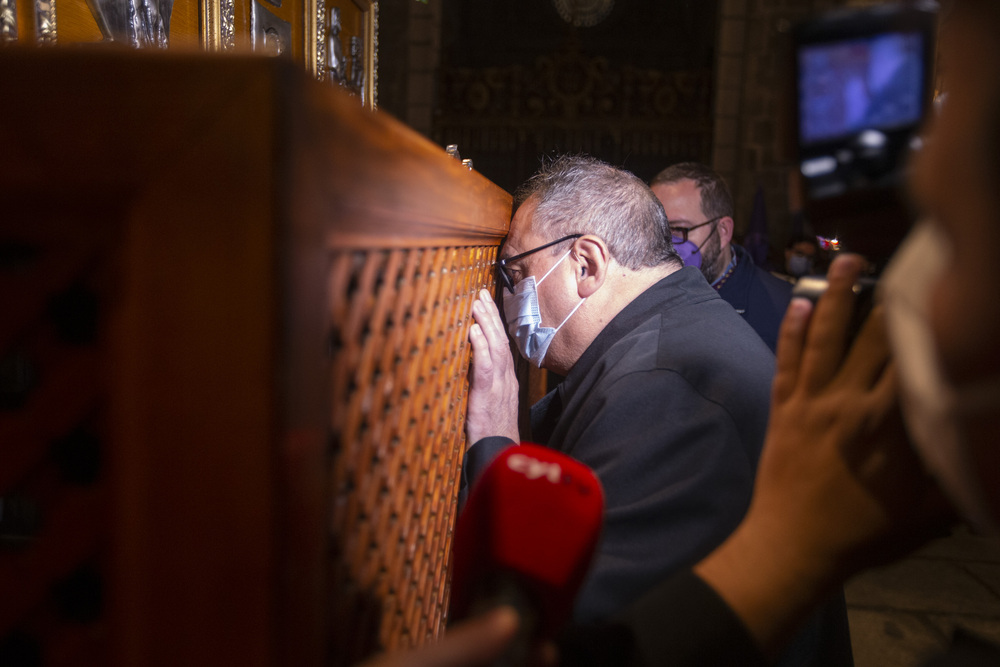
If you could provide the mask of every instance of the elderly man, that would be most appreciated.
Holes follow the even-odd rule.
[[[663,209],[649,188],[633,175],[590,158],[566,156],[547,165],[523,187],[499,264],[504,320],[487,292],[482,292],[473,309],[475,323],[470,330],[473,364],[466,429],[471,446],[463,466],[469,481],[500,451],[523,439],[517,428],[517,389],[507,332],[530,362],[565,376],[565,380],[531,409],[531,433],[522,437],[567,453],[594,469],[606,491],[606,514],[601,547],[574,609],[577,620],[592,620],[608,616],[639,596],[651,583],[707,554],[729,534],[746,510],[767,417],[774,357],[746,323],[713,291],[694,268],[684,267],[671,245]]]
[[[686,264],[699,268],[708,281],[744,318],[774,352],[780,323],[791,297],[791,286],[755,264],[747,252],[732,241],[734,230],[732,197],[723,179],[709,167],[698,163],[689,162],[674,165],[660,172],[651,182],[651,188],[663,205],[669,221],[674,244]]]

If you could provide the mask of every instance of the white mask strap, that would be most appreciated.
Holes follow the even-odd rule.
[[[556,267],[571,253],[572,249],[570,249],[544,274],[542,278],[536,281],[536,287],[541,284]]]
[[[553,335],[561,329],[562,327],[586,300],[585,296],[571,311],[555,329]],[[571,253],[572,249],[570,249],[551,267],[541,279],[536,282],[536,287],[547,278],[550,273]]]
[[[562,327],[583,304],[586,301],[587,297],[584,297],[571,311],[562,322],[556,328],[554,333],[558,332]]]

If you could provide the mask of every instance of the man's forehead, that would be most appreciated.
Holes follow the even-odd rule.
[[[656,184],[652,188],[653,192],[661,202],[671,225],[675,223],[695,223],[700,222],[701,212],[701,193],[695,181],[687,178],[672,182]]]
[[[657,183],[650,188],[656,193],[660,192],[673,194],[696,195],[700,196],[700,188],[698,184],[694,179],[688,178],[681,178],[677,180]]]
[[[528,199],[518,208],[511,221],[508,233],[501,249],[501,258],[507,258],[521,253],[531,248],[530,241],[534,236],[532,229],[532,220],[537,204],[533,199]]]

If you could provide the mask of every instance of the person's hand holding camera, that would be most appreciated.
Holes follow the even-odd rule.
[[[865,567],[897,558],[930,538],[950,513],[907,442],[897,402],[897,382],[879,306],[875,307],[852,346],[847,336],[854,305],[853,285],[862,271],[862,259],[843,255],[830,266],[828,289],[815,306],[806,299],[793,299],[780,331],[769,427],[750,508],[744,521],[724,544],[695,568],[695,572],[712,586],[741,618],[764,650],[773,652],[794,629],[796,620],[845,578]]]

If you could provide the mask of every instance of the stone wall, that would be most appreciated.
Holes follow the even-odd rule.
[[[379,0],[379,106],[423,135],[430,136],[436,96],[441,46],[442,16],[442,0],[429,0],[425,3],[414,0]]]

